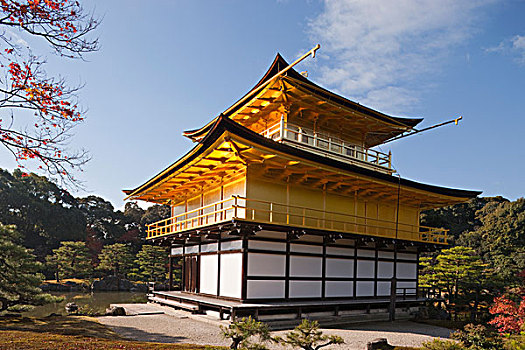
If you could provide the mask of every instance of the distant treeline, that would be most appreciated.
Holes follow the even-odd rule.
[[[510,201],[502,197],[486,197],[476,198],[464,203],[438,209],[431,210],[421,213],[421,224],[424,225],[449,229],[450,240],[451,246],[463,246],[472,248],[492,272],[492,280],[499,280],[503,286],[510,286],[520,284],[522,280],[521,274],[525,269],[525,199],[521,198],[514,201]]]
[[[57,249],[62,241],[80,241],[85,242],[93,261],[97,260],[104,247],[115,243],[125,244],[133,254],[137,254],[145,242],[145,230],[146,224],[170,217],[170,206],[154,205],[145,210],[133,202],[126,203],[124,211],[116,210],[111,203],[98,196],[75,197],[43,176],[32,174],[26,174],[18,170],[11,172],[0,169],[0,223],[7,225],[16,225],[18,231],[23,238],[23,246],[32,249],[38,260],[44,263],[45,257],[53,253],[53,249]],[[52,278],[53,274],[49,271],[47,278]]]

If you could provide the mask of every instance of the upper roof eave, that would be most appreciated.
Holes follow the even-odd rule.
[[[456,189],[426,184],[385,174],[327,157],[276,142],[256,133],[224,116],[219,116],[214,123],[210,125],[209,130],[199,143],[182,158],[142,185],[133,190],[126,190],[127,198],[135,196],[152,186],[162,181],[186,164],[187,164],[197,157],[218,139],[226,131],[262,146],[279,152],[331,167],[355,173],[387,182],[393,184],[430,192],[436,194],[463,199],[467,199],[475,197],[481,194],[481,191],[476,191]]]
[[[334,93],[314,83],[292,68],[285,73],[283,79],[289,77],[303,84],[302,86],[307,89],[310,93],[317,95],[321,98],[328,99],[333,102],[354,110],[381,121],[391,123],[392,121],[401,127],[412,128],[419,124],[424,118],[407,118],[390,116],[381,112],[365,106]],[[208,131],[210,126],[222,115],[228,117],[244,105],[236,105],[243,99],[253,91],[266,82],[290,64],[286,61],[278,52],[274,60],[262,78],[243,96],[229,108],[204,126],[200,128],[191,130],[184,131],[183,135],[195,141]],[[400,135],[404,130],[399,130]]]

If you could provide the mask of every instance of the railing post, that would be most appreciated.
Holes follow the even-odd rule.
[[[392,164],[392,155],[391,150],[389,150],[388,157],[388,166],[391,170]]]

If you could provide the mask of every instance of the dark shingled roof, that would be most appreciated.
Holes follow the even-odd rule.
[[[390,116],[350,100],[334,93],[314,83],[302,75],[292,68],[283,75],[292,78],[302,83],[301,87],[323,99],[336,103],[372,118],[394,124],[399,124],[400,127],[406,127],[413,128],[423,120],[422,118],[406,118]],[[255,86],[246,94],[242,97],[239,101],[263,84],[289,65],[289,63],[278,53],[270,67],[265,74]],[[201,128],[185,131],[183,135],[193,139],[198,138],[208,132],[210,127],[218,117]],[[381,143],[390,138],[400,134],[404,131],[401,129],[388,135],[370,134],[369,136],[370,140],[369,144],[376,145]],[[241,104],[232,109],[228,109],[226,113],[220,114],[227,117],[243,106]]]
[[[133,190],[123,190],[128,195],[132,194],[140,190],[154,185],[162,181],[175,171],[176,171],[196,158],[210,146],[226,131],[270,149],[296,157],[339,169],[386,181],[396,185],[400,182],[401,185],[438,194],[460,198],[472,198],[477,196],[483,192],[449,188],[426,184],[382,173],[355,165],[343,162],[335,159],[299,149],[291,146],[274,141],[256,133],[228,118],[224,116],[219,116],[214,122],[207,127],[208,132],[196,146],[182,158],[161,172],[162,175],[154,178]]]

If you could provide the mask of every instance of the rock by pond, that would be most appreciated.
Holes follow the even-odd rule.
[[[66,312],[71,313],[77,312],[79,310],[79,306],[75,303],[73,302],[69,302],[71,303],[67,303],[65,307]]]
[[[126,312],[124,308],[123,307],[115,306],[110,306],[110,307],[106,309],[105,315],[108,316],[125,316],[126,314]]]

